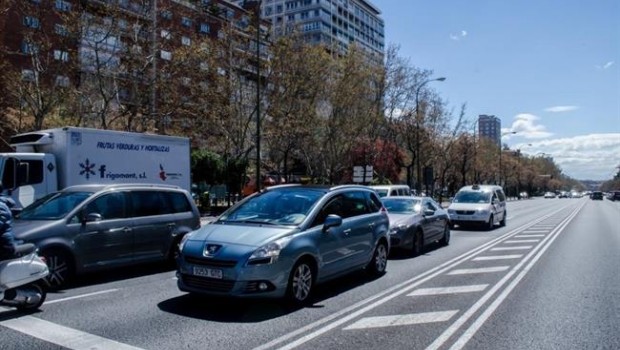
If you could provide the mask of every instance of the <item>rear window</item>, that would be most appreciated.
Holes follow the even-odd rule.
[[[185,212],[189,212],[192,211],[192,207],[187,198],[187,196],[182,193],[176,192],[168,192],[170,203],[171,201],[172,208],[175,213]]]

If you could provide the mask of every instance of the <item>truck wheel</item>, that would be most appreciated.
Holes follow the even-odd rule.
[[[73,260],[70,254],[60,249],[50,249],[40,254],[44,257],[49,269],[49,275],[45,277],[45,280],[51,289],[58,289],[66,284],[74,277],[75,269]]]

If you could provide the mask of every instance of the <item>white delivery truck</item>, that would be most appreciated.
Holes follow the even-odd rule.
[[[64,127],[19,134],[11,137],[10,144],[16,151],[12,153],[0,153],[0,178],[5,192],[17,202],[17,208],[23,208],[44,195],[74,185],[91,184],[140,183],[176,185],[190,192],[190,143],[188,138],[169,136],[74,127]]]

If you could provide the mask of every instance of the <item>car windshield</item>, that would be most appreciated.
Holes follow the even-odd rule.
[[[72,210],[87,198],[93,194],[92,192],[56,192],[43,197],[39,199],[23,209],[17,216],[18,219],[31,220],[56,220],[64,217]]]
[[[267,191],[264,193],[258,194],[239,204],[239,206],[232,208],[230,212],[224,213],[218,220],[218,222],[233,222],[254,223],[284,225],[298,225],[302,223],[318,200],[323,196],[324,192],[315,189],[293,188],[286,188],[277,190]]]
[[[454,203],[486,203],[490,202],[491,192],[473,191],[459,191],[456,195],[453,200]]]
[[[388,213],[408,214],[419,213],[421,208],[420,204],[420,200],[415,199],[386,197],[381,200]]]

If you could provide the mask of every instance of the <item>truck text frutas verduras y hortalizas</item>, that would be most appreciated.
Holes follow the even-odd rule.
[[[188,138],[161,135],[72,127],[64,127],[19,134],[11,137],[10,144],[15,149],[15,153],[0,153],[0,176],[5,192],[15,200],[18,208],[23,208],[44,195],[70,186],[84,184],[142,183],[176,185],[190,192],[190,144]]]

